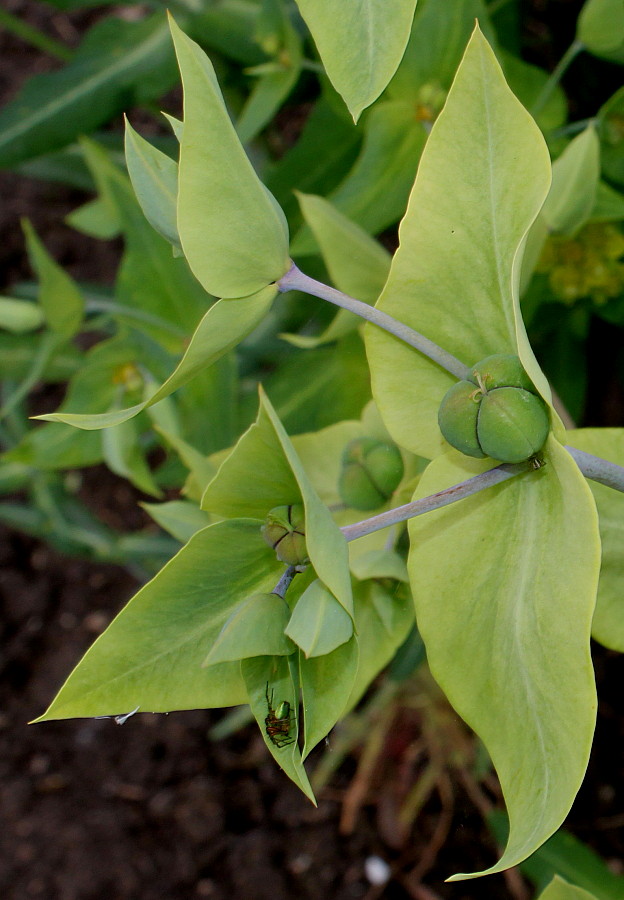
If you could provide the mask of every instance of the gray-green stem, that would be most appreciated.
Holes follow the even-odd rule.
[[[546,104],[565,73],[575,58],[584,49],[584,45],[580,40],[575,40],[564,54],[544,85],[530,111],[534,117],[541,111]]]
[[[446,506],[500,483],[521,473],[531,471],[532,467],[526,463],[512,465],[501,465],[437,493],[376,515],[360,522],[342,527],[341,531],[348,542],[406,520]],[[618,491],[624,492],[624,468],[601,458],[569,446],[566,448],[585,477]]]
[[[425,355],[460,380],[467,379],[472,371],[454,356],[421,334],[405,325],[379,309],[347,295],[304,274],[294,263],[289,271],[276,283],[280,292],[298,290],[318,297],[339,306],[376,325]]]

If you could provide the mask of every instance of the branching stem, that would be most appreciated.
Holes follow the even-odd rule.
[[[294,263],[290,270],[276,283],[280,292],[298,290],[318,297],[347,310],[376,325],[403,341],[429,358],[460,380],[470,377],[471,370],[454,356],[424,336],[375,307],[351,297],[304,274]]]

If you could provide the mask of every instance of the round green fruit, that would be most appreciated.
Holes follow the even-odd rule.
[[[438,420],[443,436],[454,447],[467,455],[478,458],[489,457],[504,463],[518,463],[529,459],[542,449],[550,429],[550,420],[547,406],[537,392],[517,357],[509,355],[493,355],[473,366],[471,379],[458,382],[446,394],[439,409]]]
[[[339,479],[339,492],[344,503],[351,508],[366,511],[378,508],[389,499],[403,477],[404,468],[401,454],[397,446],[377,439],[366,437],[353,440],[347,446],[343,454],[342,467]]]
[[[305,535],[305,511],[303,506],[296,504],[276,507],[269,511],[261,530],[265,540],[275,551],[277,558],[288,565],[302,565],[308,561],[308,556]]]

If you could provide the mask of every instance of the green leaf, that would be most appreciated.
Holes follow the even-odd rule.
[[[150,470],[140,443],[140,435],[134,421],[125,421],[102,432],[102,443],[103,459],[110,470],[128,481],[141,491],[152,496],[161,497],[162,493],[155,481]]]
[[[518,308],[518,282],[523,241],[548,191],[550,176],[549,154],[539,129],[509,89],[492,51],[479,31],[474,31],[444,108],[435,123],[422,157],[406,215],[400,226],[400,246],[395,255],[388,281],[376,306],[424,334],[469,366],[492,353],[519,354],[528,373],[545,398],[550,398],[548,386],[530,350]],[[440,452],[443,443],[437,425],[438,407],[443,396],[455,379],[437,365],[379,329],[367,326],[365,331],[375,399],[394,441],[420,455],[431,458]]]
[[[236,127],[240,141],[244,144],[252,140],[273,117],[296,84],[301,70],[302,56],[301,38],[291,23],[288,11],[280,0],[273,0],[263,4],[258,23],[257,42],[273,56],[274,62],[265,65],[274,67],[265,74],[260,74],[239,116]]]
[[[209,366],[252,331],[268,311],[277,292],[273,286],[268,286],[255,294],[238,300],[221,300],[209,309],[199,324],[182,359],[173,373],[147,400],[126,409],[91,415],[59,412],[36,417],[45,421],[61,422],[88,430],[98,429],[121,423],[131,418],[149,406],[168,396],[192,378],[205,367]]]
[[[355,121],[359,118],[361,112],[381,94],[395,72],[406,48],[417,0],[344,0],[339,4],[326,0],[297,0],[301,13],[311,32],[329,77],[337,91],[342,95]]]
[[[45,317],[41,307],[29,301],[15,299],[7,297],[0,297],[0,328],[16,334],[24,333],[35,330],[43,324]]]
[[[521,861],[533,852],[563,823],[584,775],[592,742],[596,704],[589,640],[600,562],[600,545],[595,504],[586,483],[569,454],[551,437],[547,446],[545,467],[463,500],[457,509],[448,507],[409,521],[411,551],[408,563],[419,631],[424,641],[431,671],[455,709],[484,742],[499,776],[512,826],[504,857],[486,872],[498,872]],[[489,467],[487,461],[474,461],[452,452],[432,462],[423,475],[415,497],[431,495]],[[462,873],[451,880],[473,877]]]
[[[187,543],[195,533],[210,524],[210,518],[195,503],[185,500],[174,500],[161,503],[140,503],[141,507],[145,510],[158,525],[182,543]]]
[[[317,579],[311,583],[299,598],[286,628],[286,633],[301,649],[307,658],[323,656],[330,653],[353,636],[353,624],[350,617],[328,589]]]
[[[283,214],[273,198],[259,180],[240,143],[228,114],[210,61],[197,44],[190,40],[172,21],[171,28],[184,88],[184,126],[180,149],[178,208],[178,228],[183,249],[192,271],[207,290],[216,296],[231,298],[249,295],[282,277],[290,266],[288,251],[288,230]]]
[[[601,158],[603,173],[606,178],[615,182],[620,186],[624,185],[624,128],[622,124],[624,117],[624,87],[622,87],[600,108],[597,118],[599,135],[601,143]]]
[[[344,712],[351,693],[358,666],[358,644],[356,636],[352,636],[349,640],[328,654],[307,659],[300,657],[300,672],[304,718],[304,742],[303,759],[307,757],[311,751],[331,730]]]
[[[298,704],[298,689],[295,685],[288,662],[280,657],[263,656],[240,661],[241,673],[246,685],[249,703],[267,747],[278,764],[283,770],[314,804],[315,799],[303,765],[300,751],[296,741],[278,746],[267,734],[266,719],[270,711],[269,706],[275,711],[282,702],[288,702],[291,710],[291,719],[297,716]],[[298,721],[291,721],[290,735],[296,739],[298,731]]]
[[[544,70],[527,62],[515,55],[500,50],[497,54],[503,68],[507,82],[514,93],[527,109],[531,109],[540,96],[550,76]],[[550,94],[547,100],[536,115],[536,120],[543,132],[547,132],[556,129],[566,121],[568,109],[566,95],[558,85]]]
[[[422,123],[415,118],[412,105],[403,101],[390,101],[377,104],[366,118],[364,125],[365,135],[362,149],[350,172],[328,198],[337,209],[368,232],[377,234],[395,222],[403,215],[427,134]],[[316,252],[316,244],[309,230],[304,228],[293,239],[291,250],[293,255],[305,255]]]
[[[105,202],[99,197],[82,205],[65,217],[66,224],[83,234],[103,240],[107,240],[117,237],[120,232],[120,226],[119,219]]]
[[[577,886],[589,891],[599,900],[620,900],[624,894],[624,879],[610,871],[605,862],[591,849],[567,831],[560,829],[540,848],[520,866],[521,871],[535,884],[538,889],[545,887],[555,875],[560,875]],[[495,810],[488,818],[488,824],[492,829],[499,844],[507,840],[508,824],[505,814],[499,810]]]
[[[624,62],[624,0],[586,0],[578,19],[577,28],[577,38],[592,54],[617,62]]]
[[[567,235],[575,233],[587,222],[594,207],[600,174],[600,147],[595,128],[591,125],[573,139],[553,165],[551,187],[541,212],[550,231]]]
[[[351,571],[358,580],[389,578],[408,583],[409,578],[405,561],[399,554],[392,550],[382,549],[380,550],[372,550],[356,557],[351,563]]]
[[[231,454],[223,463],[216,476],[206,489],[202,502],[202,509],[224,516],[246,515],[263,519],[274,506],[303,503],[305,511],[307,550],[316,573],[348,613],[352,615],[352,603],[347,544],[326,506],[320,500],[291,442],[268,399],[261,389],[259,414],[256,421],[241,438]]]
[[[624,195],[620,192],[611,187],[605,182],[601,180],[598,184],[595,199],[594,205],[591,211],[590,218],[590,222],[602,222],[619,221],[624,220]]]
[[[556,875],[550,884],[539,896],[539,900],[599,900],[596,895],[589,892],[575,885],[569,883]]]
[[[219,663],[244,659],[257,656],[287,656],[295,650],[295,646],[284,633],[290,616],[290,609],[282,597],[274,593],[253,594],[244,600],[234,609],[218,635],[203,665],[208,666]]]
[[[38,299],[49,327],[60,336],[70,338],[77,332],[82,322],[84,307],[82,295],[76,284],[70,277],[50,256],[28,220],[23,220],[22,224],[26,239],[30,263],[37,275],[39,282]]]
[[[387,250],[329,202],[321,197],[296,193],[305,219],[310,227],[319,246],[333,284],[341,291],[365,302],[374,304],[382,290],[389,273],[391,257]],[[358,317],[351,317],[359,322]]]
[[[253,593],[273,589],[282,568],[261,537],[259,523],[253,519],[217,523],[196,533],[185,547],[131,600],[94,644],[71,674],[46,712],[38,721],[125,713],[138,706],[140,711],[164,711],[237,705],[246,701],[238,664],[230,663],[202,669],[202,663],[228,617],[239,602]]]
[[[132,186],[146,218],[155,230],[175,247],[181,249],[177,226],[176,215],[178,176],[178,165],[171,157],[156,148],[137,133],[126,118],[125,123],[125,152],[126,162]]]
[[[64,146],[81,134],[87,133],[106,122],[123,109],[157,97],[170,87],[176,78],[166,23],[162,13],[158,12],[138,23],[111,17],[99,23],[90,31],[68,65],[59,71],[38,76],[29,81],[19,95],[0,112],[0,167],[8,167]]]
[[[624,653],[624,599],[622,595],[622,580],[624,576],[624,556],[622,552],[622,523],[624,519],[624,494],[593,481],[588,481],[598,509],[602,552],[602,561],[596,607],[592,624],[592,634],[595,639],[608,648]],[[573,447],[598,456],[620,465],[624,465],[624,430],[615,428],[587,429],[574,430],[566,433],[566,441]]]

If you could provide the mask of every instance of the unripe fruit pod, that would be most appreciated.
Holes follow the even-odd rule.
[[[339,479],[339,492],[344,503],[351,508],[366,511],[378,508],[388,500],[402,479],[404,470],[403,461],[400,451],[395,445],[370,437],[354,439],[347,446],[343,454],[341,473]]]
[[[308,556],[305,537],[305,511],[303,505],[285,505],[276,507],[269,511],[261,530],[265,540],[275,551],[277,558],[288,565],[302,565],[308,561]]]
[[[546,441],[550,428],[550,419],[546,405],[537,392],[517,357],[506,355],[495,355],[482,360],[473,367],[471,380],[460,381],[447,392],[439,409],[438,420],[443,436],[454,447],[467,455],[478,458],[488,456],[500,462],[517,463],[527,460],[540,451]]]

